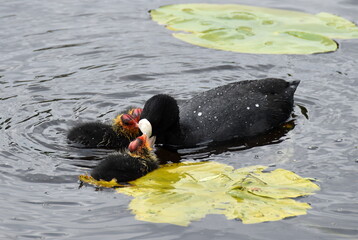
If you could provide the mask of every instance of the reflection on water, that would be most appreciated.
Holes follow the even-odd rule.
[[[177,41],[165,29],[150,21],[147,11],[168,3],[161,1],[152,2],[144,1],[129,2],[108,1],[59,1],[53,2],[16,0],[1,3],[0,12],[1,25],[0,52],[0,208],[1,214],[0,239],[97,239],[104,236],[119,239],[249,239],[287,239],[295,235],[301,239],[337,239],[354,238],[357,234],[358,216],[356,200],[358,191],[356,182],[357,172],[357,76],[358,42],[353,40],[338,41],[340,48],[336,53],[304,56],[240,54],[201,48]],[[197,93],[234,81],[273,77],[302,81],[296,94],[292,128],[279,128],[265,136],[245,142],[231,142],[220,145],[184,150],[174,153],[162,150],[158,152],[164,160],[212,160],[231,165],[236,168],[253,165],[264,165],[291,170],[302,176],[317,178],[322,190],[304,200],[313,206],[307,215],[276,222],[254,225],[244,225],[236,221],[227,221],[218,216],[210,216],[185,228],[163,224],[156,224],[137,221],[127,209],[128,197],[116,194],[109,190],[96,192],[91,186],[78,189],[77,176],[87,172],[112,151],[100,149],[86,149],[67,143],[66,136],[67,130],[78,122],[93,121],[109,122],[117,113],[131,106],[142,106],[146,99],[157,93],[168,93],[179,99],[187,99]],[[327,11],[355,21],[356,13],[351,0],[338,4],[332,0],[326,1],[324,6],[318,1],[303,2],[299,10],[294,0],[282,2],[274,0],[270,3],[281,8],[308,12]],[[271,7],[269,3],[246,1],[241,3]]]
[[[246,150],[255,147],[262,146],[270,144],[276,144],[282,142],[284,138],[288,132],[294,129],[295,125],[294,120],[291,120],[278,127],[266,133],[259,136],[246,139],[235,139],[228,141],[203,145],[198,147],[178,150],[179,157],[185,159],[191,159],[198,160],[202,159],[205,160],[209,160],[211,155],[215,154],[215,155],[227,152],[232,152]],[[160,158],[164,163],[168,161],[174,161],[169,158]]]

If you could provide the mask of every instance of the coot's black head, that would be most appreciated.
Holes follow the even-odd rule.
[[[156,136],[160,135],[166,132],[172,128],[179,126],[179,108],[177,103],[175,99],[168,95],[163,94],[159,94],[154,96],[147,100],[144,106],[143,111],[141,115],[141,119],[147,119],[151,125],[152,129],[152,134],[150,135]]]

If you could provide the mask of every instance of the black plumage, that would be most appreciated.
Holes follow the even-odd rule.
[[[146,118],[152,125],[153,129],[153,133],[157,138],[157,143],[179,147],[190,147],[205,143],[226,141],[234,138],[239,139],[252,137],[265,133],[283,123],[289,118],[293,108],[293,95],[300,81],[287,82],[281,79],[269,78],[260,80],[250,80],[233,83],[218,87],[202,93],[198,94],[191,99],[183,102],[178,106],[174,98],[162,94],[156,95],[149,99],[144,106],[141,118]]]
[[[129,143],[129,139],[118,134],[114,131],[111,125],[98,122],[90,122],[86,123],[79,124],[71,129],[68,133],[67,137],[70,141],[78,143],[90,148],[99,148],[118,149],[122,149],[127,147]]]
[[[126,182],[134,180],[141,177],[154,170],[158,168],[159,165],[156,159],[150,158],[134,157],[126,153],[116,153],[108,156],[102,161],[92,170],[91,175],[94,179],[99,180],[103,180],[110,181],[114,178],[119,182]]]

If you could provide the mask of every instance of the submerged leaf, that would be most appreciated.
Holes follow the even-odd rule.
[[[183,31],[186,33],[173,33],[175,37],[189,43],[204,47],[222,50],[247,53],[276,54],[307,54],[334,51],[337,49],[337,43],[330,38],[340,38],[345,39],[358,38],[358,29],[355,24],[343,18],[327,13],[320,13],[316,15],[293,11],[256,7],[251,6],[227,4],[179,4],[163,6],[150,12],[152,19],[160,24],[166,25],[167,28],[174,31]]]
[[[289,198],[308,195],[320,188],[308,179],[304,178],[284,169],[277,169],[271,172],[262,172],[267,167],[255,166],[235,170],[230,166],[214,162],[203,162],[201,163],[183,163],[167,165],[150,173],[143,177],[131,182],[135,186],[120,188],[116,191],[135,197],[129,205],[138,220],[160,223],[168,223],[185,226],[192,221],[201,219],[208,214],[223,214],[229,219],[239,218],[244,223],[254,223],[279,220],[287,217],[305,214],[310,207],[307,203],[298,202]]]
[[[94,179],[92,176],[84,175],[80,175],[79,178],[80,181],[86,183],[96,186],[101,187],[111,188],[116,187],[120,187],[127,186],[122,184],[117,183],[116,179],[112,179],[111,181],[99,180]]]

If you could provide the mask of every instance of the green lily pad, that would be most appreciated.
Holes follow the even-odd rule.
[[[167,165],[129,183],[133,186],[116,189],[117,191],[135,197],[130,203],[129,207],[135,215],[136,219],[146,221],[158,223],[167,223],[185,226],[189,225],[191,221],[203,219],[207,214],[223,214],[229,219],[241,219],[243,223],[255,223],[280,220],[287,217],[307,214],[307,209],[311,208],[309,204],[296,201],[291,198],[308,195],[320,188],[308,179],[300,177],[292,172],[280,168],[270,172],[262,172],[267,167],[261,166],[254,166],[235,170],[233,167],[215,162],[203,162],[201,163],[183,163]]]
[[[235,52],[267,54],[308,54],[335,51],[338,47],[336,42],[331,38],[349,39],[358,38],[358,29],[355,24],[343,18],[327,13],[320,13],[315,15],[294,11],[240,5],[226,4],[178,4],[163,6],[150,12],[152,19],[160,24],[166,25],[167,28],[174,31],[182,31],[184,32],[172,34],[177,38],[192,44],[204,47]]]

